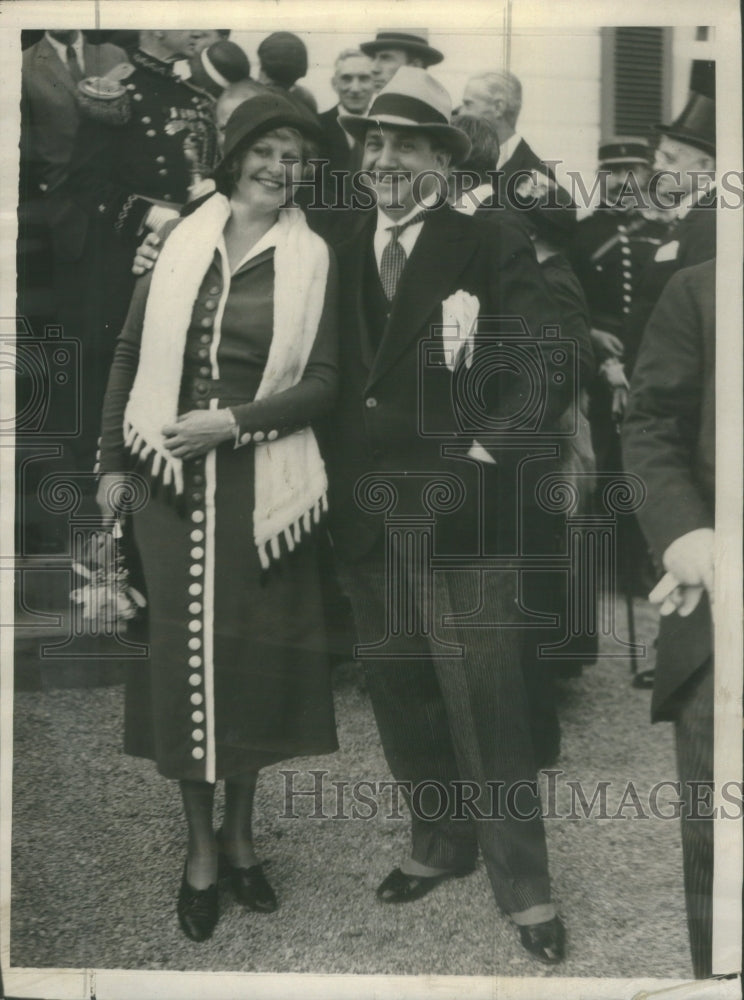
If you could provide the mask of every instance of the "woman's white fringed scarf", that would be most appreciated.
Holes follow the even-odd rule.
[[[230,214],[229,200],[217,193],[178,225],[166,242],[155,267],[145,313],[139,365],[124,417],[125,444],[139,459],[151,459],[151,474],[183,493],[183,463],[165,448],[162,427],[176,421],[186,339],[196,298]],[[264,373],[255,397],[256,401],[292,387],[300,381],[314,342],[323,309],[329,264],[328,247],[308,226],[299,208],[280,211],[274,259],[274,305],[273,336]],[[255,479],[254,538],[263,568],[269,567],[269,555],[279,558],[282,535],[290,551],[327,507],[327,478],[313,430],[309,427],[282,438],[255,445]]]

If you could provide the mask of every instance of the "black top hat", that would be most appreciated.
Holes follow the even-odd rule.
[[[687,103],[678,118],[669,125],[662,124],[657,126],[658,132],[715,156],[716,147],[715,100],[715,62],[708,60],[693,61],[691,76],[691,89]]]
[[[373,41],[360,44],[360,49],[369,56],[373,56],[379,51],[387,49],[402,49],[422,59],[425,67],[439,63],[444,60],[444,55],[428,44],[428,32],[424,29],[415,29],[418,34],[412,31],[390,30],[378,30],[376,37]]]
[[[631,164],[650,164],[650,146],[647,139],[640,137],[613,136],[599,146],[598,157],[601,166],[607,166]]]

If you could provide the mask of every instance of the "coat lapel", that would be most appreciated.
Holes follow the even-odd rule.
[[[377,212],[372,211],[364,214],[359,221],[353,217],[350,222],[357,227],[354,233],[338,250],[339,256],[346,256],[350,263],[348,283],[348,290],[353,303],[356,331],[359,341],[360,355],[365,368],[371,369],[374,359],[374,351],[371,344],[368,325],[364,305],[364,271],[366,258],[374,232]]]
[[[407,262],[393,302],[390,317],[370,373],[369,386],[391,368],[413,341],[420,336],[422,326],[446,295],[442,292],[453,286],[471,258],[477,246],[476,236],[463,231],[463,218],[447,207],[431,212]]]
[[[47,39],[43,38],[39,43],[36,54],[37,58],[41,60],[46,69],[48,74],[53,78],[53,85],[59,84],[70,93],[74,95],[76,91],[76,85],[67,69],[63,64]]]

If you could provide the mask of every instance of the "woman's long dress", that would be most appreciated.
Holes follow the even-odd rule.
[[[171,778],[213,781],[292,756],[337,750],[315,539],[306,536],[293,552],[287,552],[267,571],[261,569],[253,537],[254,445],[238,446],[230,440],[203,457],[184,462],[184,499],[176,505],[161,487],[132,518],[135,542],[143,565],[148,600],[150,658],[145,666],[133,662],[126,688],[125,750],[154,759],[161,774]],[[331,260],[326,302],[315,342],[302,381],[291,389],[248,406],[259,387],[272,336],[274,279],[273,247],[244,260],[231,277],[223,245],[219,248],[201,286],[187,336],[178,413],[230,405],[244,431],[285,434],[311,423],[332,406],[335,389],[335,269]],[[149,279],[143,279],[136,291],[112,369],[104,414],[100,468],[106,473],[134,467],[123,451],[122,418],[136,370]]]

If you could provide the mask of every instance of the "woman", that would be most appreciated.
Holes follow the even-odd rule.
[[[331,408],[336,393],[335,268],[326,244],[310,231],[299,209],[282,207],[301,168],[303,139],[314,126],[282,96],[271,92],[243,102],[226,125],[223,160],[214,174],[218,191],[170,232],[154,272],[138,284],[117,349],[105,403],[98,501],[108,520],[115,515],[128,468],[146,472],[155,488],[146,506],[132,517],[147,584],[150,626],[149,696],[143,697],[142,678],[127,691],[126,750],[154,759],[161,774],[179,780],[188,830],[188,849],[177,906],[181,929],[194,941],[209,938],[218,920],[217,875],[227,875],[239,900],[252,910],[271,912],[278,903],[253,850],[251,827],[252,804],[259,768],[285,758],[337,750],[313,529],[326,503],[326,474],[310,424]],[[225,779],[225,815],[217,836],[211,825],[216,780]]]

